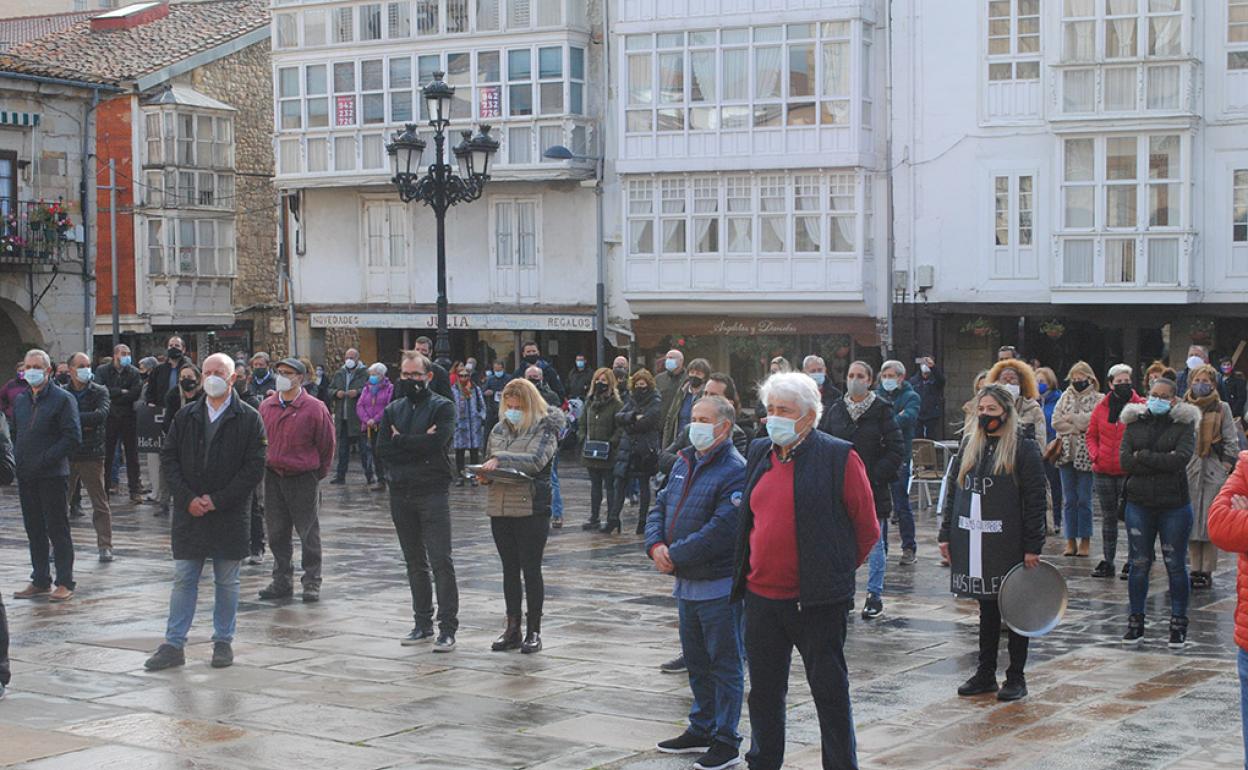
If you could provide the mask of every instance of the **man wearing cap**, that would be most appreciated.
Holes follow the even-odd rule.
[[[303,602],[316,602],[320,597],[322,555],[318,516],[320,480],[327,476],[335,453],[335,433],[333,421],[323,402],[305,392],[302,385],[308,369],[297,358],[286,358],[276,365],[275,389],[258,407],[269,441],[264,478],[265,518],[274,565],[271,584],[259,592],[260,599],[282,599],[293,595],[293,563],[292,529],[298,533],[301,542],[303,575]]]

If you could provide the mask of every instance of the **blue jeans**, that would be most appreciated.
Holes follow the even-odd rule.
[[[888,549],[888,538],[887,531],[889,520],[886,516],[885,518],[878,519],[881,531],[879,538],[869,554],[868,563],[869,568],[867,586],[868,593],[882,596],[884,585],[884,580],[886,568],[886,557]]]
[[[1093,472],[1076,470],[1073,465],[1062,465],[1060,469],[1063,505],[1062,523],[1066,539],[1074,539],[1091,538],[1093,529],[1092,508],[1093,481],[1094,476]]]
[[[185,646],[196,608],[199,581],[206,559],[192,559],[188,560],[175,560],[175,575],[166,634],[166,643],[179,648]],[[213,642],[233,642],[240,591],[239,573],[241,560],[212,559],[215,591],[213,613]]]
[[[551,511],[552,519],[557,520],[562,520],[563,516],[563,502],[560,489],[560,483],[558,473],[558,452],[556,451],[551,468],[551,480],[552,492]]]
[[[890,484],[892,504],[898,520],[899,533],[902,549],[916,550],[915,522],[913,512],[911,508],[908,487],[910,472],[910,463],[904,463],[899,467],[898,478]]]
[[[1248,770],[1248,653],[1239,648],[1237,658],[1241,697],[1241,721],[1243,728],[1243,738],[1245,750],[1245,770]]]
[[[742,739],[737,729],[744,696],[744,671],[743,602],[733,602],[726,596],[721,598],[703,601],[678,600],[680,638],[694,700],[689,715],[690,733],[739,748]]]
[[[1149,587],[1149,571],[1155,559],[1154,544],[1159,535],[1162,545],[1163,559],[1168,574],[1172,616],[1186,617],[1189,597],[1189,578],[1186,565],[1189,538],[1193,522],[1191,504],[1173,509],[1146,508],[1134,503],[1128,503],[1125,512],[1131,557],[1128,583],[1130,612],[1134,614],[1144,614]]]

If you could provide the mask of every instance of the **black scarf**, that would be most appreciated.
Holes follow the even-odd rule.
[[[1121,411],[1130,401],[1130,396],[1125,400],[1121,400],[1115,391],[1111,391],[1109,395],[1108,410],[1108,423],[1113,424],[1118,423]]]

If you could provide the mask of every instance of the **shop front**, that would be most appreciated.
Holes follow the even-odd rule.
[[[544,357],[562,374],[571,369],[576,355],[581,353],[593,360],[595,344],[594,316],[591,310],[584,312],[511,313],[479,312],[452,312],[447,316],[452,360],[458,362],[474,356],[483,368],[491,366],[494,360],[503,359],[509,371],[519,365],[523,342],[536,341]],[[311,312],[307,317],[313,350],[319,348],[332,358],[335,352],[325,350],[326,334],[331,330],[355,330],[358,335],[358,348],[364,361],[380,361],[390,366],[398,363],[402,351],[412,348],[416,339],[422,336],[436,338],[437,314],[432,312]]]
[[[849,362],[860,358],[876,366],[880,361],[880,337],[876,319],[865,317],[806,316],[801,317],[729,315],[720,316],[698,315],[645,315],[633,321],[632,330],[636,339],[636,364],[650,366],[670,348],[684,351],[686,361],[699,357],[708,359],[714,369],[728,372],[738,384],[745,404],[752,405],[755,386],[768,373],[770,360],[778,356],[784,357],[797,370],[807,355],[817,355],[825,359],[832,380],[842,386]]]

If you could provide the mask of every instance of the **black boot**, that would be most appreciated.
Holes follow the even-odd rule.
[[[521,619],[519,615],[508,615],[505,631],[500,635],[492,645],[492,651],[507,651],[517,649],[521,647],[522,643],[521,633],[520,629]]]
[[[1027,689],[1024,676],[1021,674],[1014,676],[1007,675],[1006,681],[997,694],[997,700],[1005,702],[1018,700],[1027,696]]]
[[[521,648],[521,653],[526,654],[538,653],[542,648],[542,642],[540,634],[540,615],[536,617],[530,615],[528,619],[527,632]]]
[[[1187,643],[1188,618],[1184,616],[1172,616],[1170,620],[1170,626],[1168,646],[1173,649],[1181,649],[1185,647]]]
[[[604,534],[611,534],[613,531],[617,533],[621,531],[621,520],[617,517],[608,516],[606,522],[601,529],[600,532]]]
[[[584,531],[592,531],[600,529],[600,520],[598,512],[593,512],[589,520],[582,524],[581,529]]]
[[[993,672],[980,670],[958,688],[958,695],[964,697],[990,693],[994,693],[998,691],[998,685]]]

